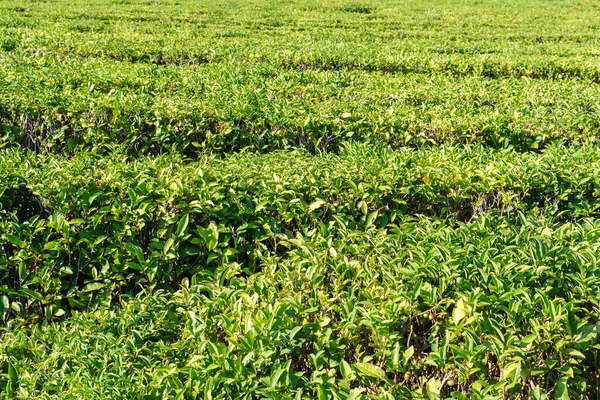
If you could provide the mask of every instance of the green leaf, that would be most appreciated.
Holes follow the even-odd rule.
[[[318,399],[321,400],[328,400],[327,391],[324,385],[319,385],[318,388]]]
[[[5,235],[6,239],[11,243],[19,247],[22,247],[24,243],[23,241],[16,236],[12,235]]]
[[[21,295],[25,295],[26,297],[30,297],[40,301],[42,301],[44,300],[44,296],[40,293],[27,288],[22,288],[18,290]]]
[[[19,302],[13,301],[10,305],[10,307],[15,313],[20,314],[23,310],[23,305]]]
[[[575,339],[576,344],[577,343],[583,343],[591,340],[596,338],[597,336],[598,330],[598,326],[594,324],[587,324],[589,325],[585,325],[579,329],[578,334]]]
[[[471,307],[468,305],[464,298],[460,298],[456,303],[452,313],[452,319],[455,324],[457,324],[464,318],[468,315],[470,314]]]
[[[356,363],[355,366],[362,374],[371,377],[380,379],[384,379],[385,375],[385,371],[380,367],[370,363]]]
[[[59,241],[50,241],[46,243],[44,247],[44,250],[51,250],[49,251],[59,250],[61,249],[61,245]]]
[[[177,226],[177,230],[175,234],[175,236],[180,238],[183,237],[187,229],[189,222],[189,214],[185,214],[180,220]]]
[[[409,346],[403,353],[403,359],[404,363],[407,363],[414,354],[414,348],[413,346]]]
[[[133,243],[125,243],[124,246],[127,251],[134,255],[139,264],[144,264],[145,260],[141,247]]]
[[[210,240],[208,246],[208,250],[213,250],[217,246],[219,239],[219,233],[217,225],[215,223],[211,222],[209,225],[209,227],[211,234]]]
[[[432,379],[429,379],[426,385],[427,392],[431,394],[438,395],[440,394],[441,383],[442,382],[435,378],[430,378]]]
[[[98,282],[92,282],[83,287],[82,291],[83,293],[95,291],[99,290],[105,287],[107,285],[106,284]]]
[[[360,200],[358,204],[358,208],[362,211],[362,213],[366,215],[368,212],[368,207],[367,202],[363,199],[364,200]]]
[[[309,206],[309,212],[312,212],[319,208],[325,204],[326,204],[326,202],[322,200],[318,200],[314,202]]]
[[[375,210],[368,215],[366,223],[366,226],[369,227],[373,224],[375,220],[378,216],[378,212],[379,211]]]
[[[568,381],[569,377],[563,376],[557,382],[555,386],[555,389],[554,398],[560,400],[568,400],[570,399],[568,391]]]
[[[584,354],[578,350],[571,348],[569,348],[564,350],[564,353],[568,355],[568,356],[584,359],[586,358]]]
[[[163,250],[163,251],[164,254],[168,254],[170,250],[174,243],[174,241],[172,238],[168,238],[165,243]]]
[[[142,336],[139,331],[135,330],[133,330],[134,339],[137,346],[143,344],[143,340]]]
[[[520,375],[521,367],[521,363],[519,362],[514,362],[507,365],[502,369],[502,373],[503,377],[507,380],[514,381],[518,379]]]
[[[9,380],[6,385],[6,389],[5,391],[9,399],[14,397],[14,392],[13,394],[14,389],[14,385],[15,386],[12,381]]]
[[[6,295],[2,295],[1,297],[0,295],[0,316],[2,316],[2,317],[6,314],[7,314],[10,308],[10,303],[9,299]]]
[[[394,367],[397,367],[399,365],[400,359],[400,343],[398,342],[396,342],[392,355],[392,363]]]
[[[16,368],[12,363],[8,363],[8,372],[9,378],[14,385],[18,384],[19,378],[18,372]]]
[[[279,380],[281,376],[287,370],[283,369],[279,369],[271,376],[270,383],[270,387],[272,388],[276,387]]]
[[[344,379],[351,380],[355,377],[354,373],[349,363],[344,360],[342,360],[339,366],[341,375]]]
[[[188,247],[183,248],[180,253],[183,256],[192,256],[200,254],[202,250],[201,248],[192,246],[188,246]]]
[[[290,331],[289,336],[289,340],[293,340],[297,333],[301,331],[303,327],[301,326],[296,326]]]
[[[26,263],[24,262],[20,262],[19,265],[18,272],[20,283],[21,281],[22,283],[26,276]]]

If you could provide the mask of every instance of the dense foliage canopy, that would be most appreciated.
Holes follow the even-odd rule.
[[[589,1],[525,1],[311,0],[274,1],[50,0],[0,0],[0,398],[196,399],[257,398],[292,399],[397,399],[596,398],[600,390],[600,179],[600,100],[600,7]]]

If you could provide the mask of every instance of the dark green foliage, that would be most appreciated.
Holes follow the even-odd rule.
[[[11,213],[16,215],[21,224],[34,217],[48,218],[52,212],[52,209],[43,198],[34,194],[23,182],[15,187],[8,186],[4,186],[3,191],[0,197],[0,208],[5,215]]]
[[[350,4],[343,7],[342,8],[343,11],[351,13],[369,14],[374,10],[370,7],[365,5],[355,4]]]

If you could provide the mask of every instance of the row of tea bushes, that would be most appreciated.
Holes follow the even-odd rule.
[[[589,398],[597,388],[596,366],[599,344],[598,331],[600,224],[593,219],[559,223],[540,217],[507,218],[482,213],[467,224],[424,217],[403,217],[383,229],[349,230],[340,222],[336,236],[317,230],[279,239],[287,254],[262,256],[260,271],[248,276],[239,263],[225,263],[210,269],[197,269],[192,277],[183,278],[177,291],[144,293],[130,300],[123,297],[118,310],[102,307],[87,313],[77,312],[68,320],[8,331],[0,329],[4,349],[0,355],[0,389],[20,397],[78,398],[276,398],[361,399],[428,398],[484,399],[505,397],[577,399]]]
[[[3,308],[3,319],[34,314],[49,319],[72,308],[84,309],[97,302],[112,303],[118,294],[127,295],[156,288],[177,289],[182,278],[194,275],[199,270],[235,262],[249,275],[261,268],[263,258],[288,253],[282,243],[298,235],[318,231],[325,237],[337,237],[343,230],[386,228],[404,215],[426,215],[465,222],[482,213],[514,218],[540,214],[560,222],[598,215],[598,186],[595,178],[600,172],[600,153],[596,147],[572,149],[556,146],[539,154],[523,154],[512,151],[496,151],[480,147],[392,151],[353,144],[338,155],[312,156],[303,152],[277,152],[260,156],[245,154],[184,164],[181,159],[166,156],[127,163],[125,155],[108,159],[84,153],[71,158],[37,156],[20,150],[2,152],[0,174],[9,178],[0,183],[0,241],[0,292],[9,306]]]

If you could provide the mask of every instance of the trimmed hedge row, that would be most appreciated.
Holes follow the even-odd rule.
[[[302,152],[276,152],[265,156],[240,155],[194,163],[184,163],[170,156],[128,163],[121,155],[107,159],[84,153],[71,159],[40,157],[18,151],[3,151],[0,171],[8,178],[0,186],[2,241],[0,256],[0,289],[15,305],[4,311],[4,315],[38,313],[49,318],[64,308],[85,308],[98,301],[111,302],[114,294],[129,294],[156,288],[177,288],[182,278],[194,275],[198,270],[234,263],[250,274],[260,269],[263,259],[288,252],[281,242],[316,230],[325,236],[337,237],[341,229],[366,229],[372,226],[384,228],[406,215],[424,215],[466,221],[481,213],[515,217],[521,212],[546,215],[560,221],[597,215],[599,192],[596,176],[600,173],[600,154],[596,147],[568,149],[558,146],[538,154],[521,154],[509,151],[498,152],[483,148],[447,148],[400,152],[355,145],[346,148],[340,155],[311,156]]]

